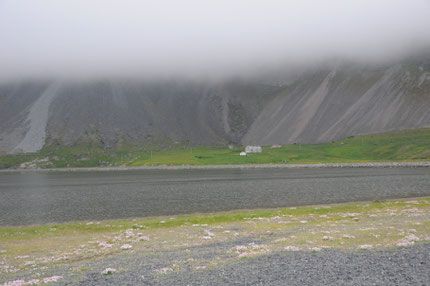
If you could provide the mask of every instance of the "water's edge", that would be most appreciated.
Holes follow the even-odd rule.
[[[335,168],[254,168],[220,169],[220,167],[209,169],[169,170],[138,170],[103,172],[68,171],[64,172],[15,172],[0,174],[0,225],[23,225],[47,223],[58,223],[70,221],[103,220],[157,216],[164,216],[204,212],[213,212],[244,209],[287,207],[294,207],[302,205],[322,204],[424,196],[430,196],[430,168],[420,167],[402,167],[397,164],[393,167],[378,168],[373,164],[374,168],[349,168],[342,164]]]
[[[65,168],[51,168],[47,169],[37,168],[31,168],[27,169],[21,168],[0,170],[0,173],[23,172],[78,172],[86,171],[84,172],[93,171],[116,171],[139,170],[177,170],[200,169],[204,170],[207,169],[260,169],[283,168],[289,169],[306,168],[381,168],[404,167],[430,167],[430,161],[422,161],[418,162],[377,162],[355,163],[328,163],[306,164],[265,164],[221,165],[182,165],[178,166],[164,165],[129,167],[125,166],[113,167]]]

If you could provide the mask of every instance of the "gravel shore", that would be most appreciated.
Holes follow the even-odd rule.
[[[183,165],[177,166],[165,165],[147,166],[129,167],[125,166],[113,167],[102,167],[80,168],[51,168],[47,169],[37,168],[17,168],[0,170],[0,173],[19,172],[78,172],[101,171],[116,171],[139,170],[176,170],[199,169],[205,170],[208,169],[260,169],[283,168],[287,169],[308,168],[381,168],[404,167],[430,167],[430,161],[421,161],[419,162],[377,162],[355,163],[328,163],[306,164],[271,164],[227,165]]]
[[[151,256],[142,256],[138,254],[126,255],[101,261],[97,268],[101,268],[109,266],[120,270],[112,275],[103,275],[98,272],[89,273],[77,281],[69,283],[61,283],[61,285],[430,285],[430,244],[423,244],[412,247],[383,250],[348,252],[337,250],[328,250],[316,253],[299,251],[291,252],[285,251],[253,258],[244,259],[217,267],[200,270],[195,270],[190,267],[178,272],[167,269],[165,273],[155,274],[153,270],[157,268],[163,269],[163,261],[171,261],[177,259],[177,253],[167,252]],[[191,249],[191,255],[209,256],[214,255],[218,246]]]
[[[430,238],[429,234],[430,198],[411,198],[401,200],[306,207],[295,207],[282,210],[252,210],[242,214],[238,213],[203,216],[175,217],[112,222],[89,222],[67,227],[56,226],[33,228],[31,232],[39,232],[37,236],[26,234],[26,229],[4,230],[0,252],[0,286],[29,285],[52,282],[56,285],[430,285]]]

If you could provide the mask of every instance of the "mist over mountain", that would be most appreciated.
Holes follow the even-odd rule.
[[[178,143],[189,146],[212,146],[232,143],[240,145],[253,144],[261,145],[328,142],[353,135],[430,126],[430,57],[419,60],[413,59],[400,63],[382,66],[367,66],[340,62],[304,72],[299,75],[265,74],[257,79],[233,79],[226,81],[205,81],[172,79],[141,81],[120,79],[81,81],[56,80],[52,81],[26,81],[0,85],[0,151],[9,153],[38,151],[44,146],[69,146],[77,144],[86,144],[109,148],[118,148],[129,145],[171,145]]]
[[[104,77],[113,78],[159,78],[177,76],[196,78],[228,78],[235,76],[253,75],[255,71],[276,66],[293,69],[303,66],[313,65],[331,58],[338,58],[367,63],[385,63],[400,59],[415,52],[430,48],[430,2],[426,0],[403,1],[399,0],[353,0],[349,1],[337,0],[315,1],[307,0],[229,1],[165,0],[159,1],[117,0],[64,0],[60,1],[44,0],[5,0],[0,2],[0,80],[25,78],[75,78],[84,79]]]
[[[179,1],[51,1],[0,1],[0,149],[0,153],[35,152],[46,146],[69,146],[77,144],[89,144],[111,149],[129,145],[169,145],[177,143],[191,146],[237,144],[285,144],[327,142],[353,135],[430,126],[430,56],[430,3],[424,0],[404,1],[274,1],[217,1],[205,3],[193,0]]]

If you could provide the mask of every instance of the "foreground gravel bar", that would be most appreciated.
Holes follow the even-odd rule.
[[[51,281],[57,285],[430,285],[430,197],[343,204],[321,205],[280,209],[252,210],[214,214],[206,214],[113,221],[86,222],[60,225],[47,225],[13,228],[0,228],[0,285],[8,286],[44,284]]]
[[[109,265],[124,270],[119,273],[107,276],[94,272],[77,281],[66,283],[61,285],[281,285],[430,285],[430,243],[412,247],[396,249],[369,251],[349,252],[337,250],[329,250],[317,253],[297,251],[293,252],[281,252],[255,258],[245,259],[219,267],[197,271],[182,271],[178,273],[167,273],[163,275],[153,275],[150,268],[162,266],[162,260],[178,258],[172,253],[166,252],[157,257],[133,255],[106,259],[98,266],[100,270]],[[193,254],[205,255],[210,249],[193,248]]]
[[[283,168],[287,169],[306,168],[381,168],[404,167],[430,167],[430,161],[422,161],[418,162],[379,162],[357,163],[328,163],[306,164],[267,164],[219,165],[182,165],[178,166],[164,165],[148,166],[128,167],[124,166],[116,167],[102,167],[80,168],[51,168],[47,169],[35,168],[27,168],[29,169],[19,168],[0,170],[0,173],[17,172],[34,172],[32,171],[54,172],[63,171],[61,172],[90,171],[115,171],[138,170],[176,170],[199,169],[205,170],[208,169],[260,169]]]

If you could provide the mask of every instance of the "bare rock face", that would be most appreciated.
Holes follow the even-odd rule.
[[[21,82],[4,84],[0,85],[0,154],[6,152],[12,152],[22,141],[30,129],[30,123],[28,119],[32,107],[46,90],[48,89],[49,83],[43,82],[27,81],[29,82]],[[18,152],[23,150],[15,150]]]
[[[353,135],[430,126],[430,65],[425,61],[412,62],[374,68],[352,65],[343,65],[311,71],[293,79],[285,79],[282,84],[276,84],[270,78],[262,80],[234,80],[218,83],[178,80],[149,81],[125,80],[73,81],[34,81],[0,84],[0,153],[33,152],[40,150],[44,145],[68,146],[75,144],[90,144],[108,148],[117,148],[125,145],[166,144],[180,143],[193,146],[238,144],[245,145],[261,145],[327,142]]]
[[[24,138],[20,141],[18,145],[14,147],[13,151],[34,152],[38,151],[44,146],[45,142],[46,134],[46,130],[50,106],[53,100],[57,94],[60,84],[58,83],[54,83],[49,85],[37,100],[33,104],[29,110],[29,112],[25,122],[28,126],[28,129],[25,134]]]
[[[336,69],[329,71],[323,71],[302,77],[278,95],[268,104],[255,120],[241,141],[247,144],[262,144],[260,145],[327,142],[355,135],[374,133],[392,130],[420,128],[430,126],[430,70],[426,70],[420,65],[399,65],[378,69]]]

